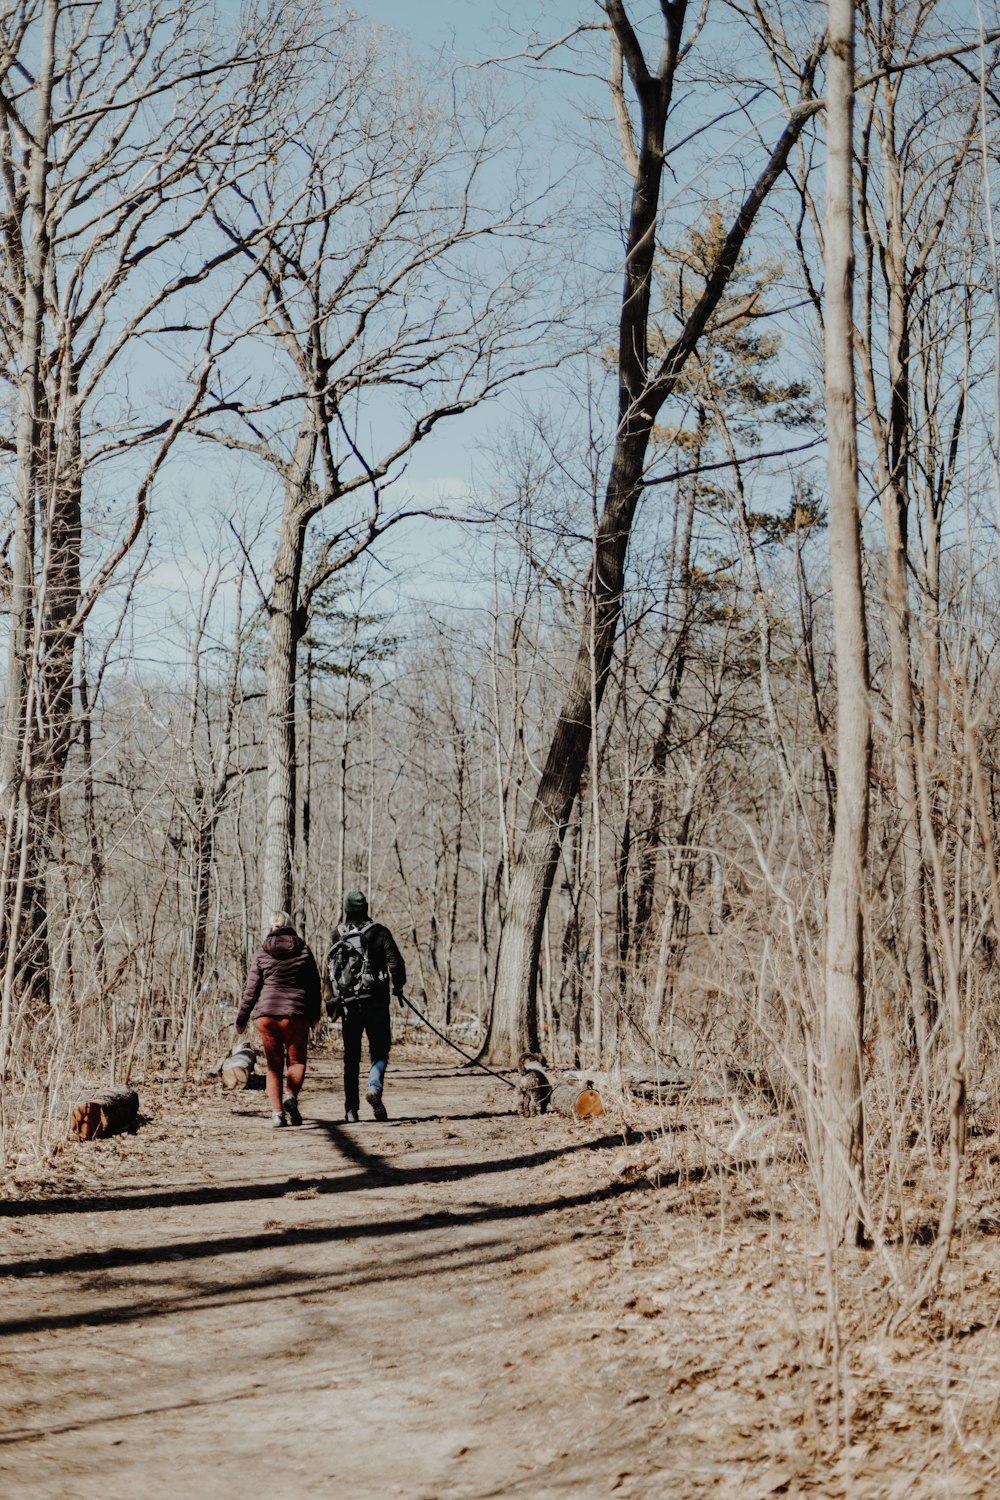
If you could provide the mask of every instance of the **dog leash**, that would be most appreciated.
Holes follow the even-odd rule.
[[[450,1047],[458,1053],[469,1063],[504,1083],[508,1086],[516,1089],[517,1085],[502,1074],[495,1071],[467,1053],[456,1044],[425,1015],[421,1012],[409,998],[404,995],[399,995],[395,997],[412,1010],[416,1016]]]

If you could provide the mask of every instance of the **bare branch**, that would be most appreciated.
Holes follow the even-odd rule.
[[[611,35],[611,64],[610,87],[612,103],[619,134],[625,166],[634,181],[636,177],[639,165],[631,122],[624,94],[623,79],[623,54],[618,32],[612,28]]]

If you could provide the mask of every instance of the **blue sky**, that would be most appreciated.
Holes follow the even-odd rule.
[[[523,36],[539,26],[555,31],[564,25],[571,25],[586,9],[575,0],[565,0],[540,8],[536,0],[500,0],[499,4],[475,0],[355,0],[351,7],[357,14],[411,36],[418,45],[426,45],[432,50],[453,47],[458,56],[472,58],[493,54],[499,41],[504,52],[510,51],[509,32]]]
[[[484,7],[480,0],[355,0],[352,9],[374,21],[411,35],[418,40],[423,37],[430,46],[448,45],[453,34],[457,50],[473,53],[479,50],[476,43],[483,31]]]
[[[481,0],[352,0],[352,12],[402,34],[413,49],[463,61],[516,55],[539,30],[547,37],[563,36],[579,19],[600,19],[593,0],[561,0],[540,8],[536,0],[504,0],[485,6]],[[431,440],[417,446],[399,490],[411,494],[416,505],[433,505],[447,499],[457,503],[492,467],[488,452],[521,403],[543,399],[552,378],[539,376],[499,399],[441,426]],[[421,599],[462,599],[468,592],[467,570],[474,536],[434,522],[412,522],[387,537],[378,552],[388,568],[410,573],[402,586]],[[539,170],[559,178],[558,158],[564,152],[567,172],[576,153],[568,141],[567,123],[579,124],[579,84],[550,73],[543,89],[527,83],[521,65],[512,65],[504,74],[512,95],[532,112],[531,145],[539,151]],[[498,181],[498,188],[505,193],[508,185]]]
[[[554,179],[575,200],[572,216],[560,218],[563,250],[554,252],[557,270],[570,262],[579,273],[577,304],[592,325],[612,330],[620,280],[616,226],[620,199],[627,189],[613,132],[608,130],[609,99],[604,74],[606,51],[594,37],[595,51],[586,65],[580,50],[575,61],[591,75],[582,78],[571,71],[573,59],[564,52],[548,60],[543,70],[512,62],[498,79],[510,117],[525,145],[524,178],[538,185]],[[346,0],[355,15],[406,36],[410,50],[461,61],[518,54],[535,30],[554,40],[580,24],[602,19],[594,0],[556,0],[543,8],[534,0],[499,0],[488,6],[474,0]],[[524,410],[555,406],[565,414],[573,407],[557,376],[541,372],[499,400],[438,427],[427,441],[418,445],[395,491],[406,507],[438,507],[449,500],[459,506],[470,489],[491,479],[491,449]],[[202,547],[209,563],[215,555],[215,501],[227,504],[231,490],[245,499],[248,479],[207,464],[196,466],[179,458],[158,484],[153,557],[145,578],[146,632],[154,652],[162,648],[159,626],[172,600],[187,584]],[[395,528],[378,547],[376,567],[389,587],[419,602],[482,601],[482,584],[472,581],[479,570],[489,571],[491,538],[483,531],[419,520]],[[666,188],[677,200],[676,222],[683,225],[693,197],[701,202],[705,173],[718,165],[699,150],[682,157],[682,171]],[[261,572],[267,574],[273,526],[263,523],[258,542]],[[686,128],[696,120],[697,94],[680,102]],[[497,80],[496,68],[468,76],[487,87]],[[497,169],[497,194],[509,193],[504,171]],[[173,628],[168,626],[168,656],[177,656]],[[176,520],[177,502],[184,490],[181,521]],[[203,518],[210,535],[201,537]],[[659,11],[654,0],[645,11]]]
[[[199,451],[194,462],[187,444],[157,483],[152,525],[153,549],[130,623],[136,634],[129,649],[165,664],[184,659],[185,620],[192,614],[187,592],[199,593],[202,572],[213,567],[218,548],[216,506],[260,483],[241,466]],[[349,9],[362,18],[401,33],[414,53],[424,49],[448,63],[515,54],[539,24],[551,35],[563,34],[594,0],[564,0],[543,10],[528,0],[505,0],[488,8],[475,0],[347,0]],[[442,425],[416,448],[396,489],[409,507],[443,508],[450,502],[462,509],[470,490],[490,474],[489,451],[524,399],[532,406],[545,399],[552,378],[539,375],[522,395],[513,393]],[[481,585],[469,581],[481,568],[475,554],[484,546],[482,566],[489,568],[490,539],[440,522],[416,520],[393,529],[378,546],[373,575],[405,601],[461,604],[472,595],[481,603]],[[565,171],[558,115],[578,121],[578,84],[548,76],[544,89],[525,82],[522,67],[511,64],[498,85],[510,93],[517,120],[526,106],[534,118],[525,134],[539,182]],[[255,551],[263,577],[269,571],[272,527],[265,524]],[[509,192],[505,169],[497,173],[497,190],[502,197]],[[570,162],[572,147],[565,146],[565,161]],[[481,77],[494,81],[494,69]]]

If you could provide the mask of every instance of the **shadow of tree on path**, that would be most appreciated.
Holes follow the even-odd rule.
[[[79,1272],[100,1272],[128,1266],[155,1264],[164,1260],[182,1260],[238,1254],[292,1244],[307,1245],[366,1239],[379,1239],[416,1233],[446,1224],[465,1229],[481,1224],[514,1222],[604,1202],[651,1189],[651,1184],[641,1180],[634,1183],[616,1182],[589,1192],[540,1201],[477,1206],[468,1212],[440,1209],[428,1210],[411,1216],[325,1226],[291,1226],[277,1230],[170,1242],[162,1247],[121,1246],[0,1262],[0,1276],[19,1278]],[[0,1335],[11,1330],[11,1321],[0,1319]]]
[[[545,1164],[580,1151],[596,1151],[622,1146],[620,1134],[575,1142],[514,1156],[428,1166],[401,1167],[366,1149],[350,1129],[334,1121],[318,1120],[311,1121],[359,1171],[351,1175],[321,1176],[297,1173],[274,1181],[120,1192],[112,1187],[99,1195],[25,1199],[0,1202],[0,1217],[111,1212],[216,1204],[282,1198],[291,1190],[316,1187],[320,1194],[350,1192],[386,1185],[387,1181],[416,1186],[482,1175],[492,1175]]]
[[[362,1264],[319,1271],[273,1271],[226,1282],[224,1286],[205,1282],[175,1297],[147,1297],[132,1303],[91,1308],[70,1313],[48,1313],[0,1322],[0,1336],[6,1337],[79,1328],[111,1327],[172,1317],[291,1302],[310,1303],[342,1295],[356,1287],[373,1288],[379,1285],[454,1276],[464,1271],[482,1270],[485,1266],[508,1268],[543,1247],[536,1239],[513,1245],[508,1237],[480,1239],[460,1252],[452,1243],[412,1254],[382,1266],[373,1266],[368,1258]],[[579,1229],[556,1235],[544,1242],[544,1248],[581,1238]],[[0,1435],[0,1447],[18,1439],[15,1434]],[[60,1430],[47,1423],[45,1433]]]

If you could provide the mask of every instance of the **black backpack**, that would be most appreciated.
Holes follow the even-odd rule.
[[[357,929],[337,929],[340,935],[335,937],[328,959],[328,974],[338,999],[343,1000],[371,997],[379,991],[379,982],[370,965],[365,937],[373,925],[370,921]]]

